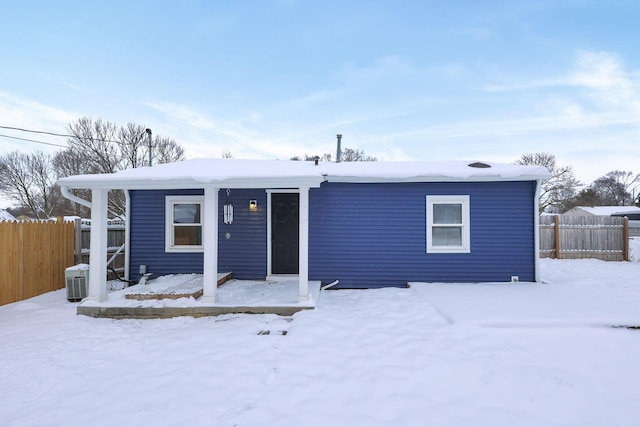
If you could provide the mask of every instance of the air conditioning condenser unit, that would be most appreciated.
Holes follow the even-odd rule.
[[[66,292],[68,301],[77,302],[88,296],[89,264],[79,264],[74,266],[66,268],[65,270]]]

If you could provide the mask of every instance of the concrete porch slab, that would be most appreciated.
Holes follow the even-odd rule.
[[[103,307],[79,306],[77,310],[77,315],[84,315],[97,318],[129,319],[156,319],[186,316],[194,317],[215,316],[225,314],[237,313],[258,314],[274,314],[282,316],[290,316],[300,311],[312,309],[315,307],[299,306],[265,306],[259,307],[253,306],[211,306],[189,307]]]
[[[272,314],[290,316],[297,312],[315,308],[320,292],[320,282],[309,281],[310,296],[308,300],[298,301],[298,280],[293,278],[275,280],[259,281],[249,281],[232,279],[218,287],[218,301],[214,303],[205,302],[193,297],[136,300],[127,298],[127,289],[111,292],[106,301],[99,302],[94,300],[85,299],[78,305],[77,314],[101,318],[114,318],[118,319],[131,318],[143,319],[188,316],[196,317],[221,315],[231,313]],[[170,287],[175,294],[181,294],[181,283],[187,289],[192,289],[199,279],[201,287],[202,275],[174,275],[161,277],[149,283],[149,294],[154,294],[151,288],[155,285],[159,289]]]

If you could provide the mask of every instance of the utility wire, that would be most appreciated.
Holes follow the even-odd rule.
[[[55,136],[71,138],[82,139],[76,135],[55,133],[53,132],[41,131],[28,129],[15,127],[5,126],[0,125],[0,129],[14,130],[24,132],[50,135]],[[122,141],[117,141],[105,139],[91,138],[96,141],[106,142],[119,144]],[[65,148],[69,147],[49,143],[39,142],[44,144],[60,146]],[[27,139],[23,139],[26,141],[40,142]],[[17,137],[9,137],[16,139],[22,139]],[[1,137],[6,135],[0,135]],[[143,133],[141,137],[145,134]]]
[[[0,137],[10,138],[13,139],[31,142],[47,145],[65,148],[69,148],[68,146],[57,144],[40,141],[24,138],[6,135],[0,134]]]
[[[0,128],[5,129],[14,130],[33,133],[44,134],[55,136],[66,137],[73,137],[73,135],[66,134],[62,134],[44,131],[31,130],[22,128],[15,127],[3,126],[0,125]]]

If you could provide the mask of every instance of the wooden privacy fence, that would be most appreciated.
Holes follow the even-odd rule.
[[[58,222],[0,222],[0,305],[7,304],[29,298],[65,287],[65,268],[74,265],[74,224],[70,222]]]
[[[540,256],[562,259],[594,258],[609,261],[629,261],[629,220],[625,217],[589,216],[547,216],[540,216]]]
[[[110,260],[115,254],[115,257],[108,268],[112,268],[118,272],[118,274],[122,274],[124,270],[125,253],[124,250],[120,250],[121,246],[125,243],[125,226],[121,224],[116,225],[107,225],[107,260]],[[75,264],[82,263],[89,264],[90,241],[91,226],[81,224],[80,220],[75,220]]]

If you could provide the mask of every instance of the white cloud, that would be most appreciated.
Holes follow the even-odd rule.
[[[600,52],[582,51],[578,52],[577,65],[577,69],[570,74],[567,83],[575,85],[598,89],[624,88],[628,89],[634,86],[629,77],[628,73],[624,71],[620,60],[613,54],[606,52]]]
[[[632,74],[624,70],[623,65],[617,56],[608,52],[578,51],[576,55],[576,59],[572,70],[567,71],[563,75],[523,81],[518,81],[509,83],[489,84],[485,85],[483,89],[492,92],[500,92],[561,87],[576,87],[596,90],[617,91],[629,91],[638,92],[638,82],[633,81]]]
[[[427,67],[419,67],[399,56],[395,55],[389,55],[379,58],[373,65],[362,67],[358,67],[353,64],[346,64],[337,74],[337,78],[345,85],[367,86],[382,80],[387,81],[390,79],[412,79],[434,73],[443,74],[459,74],[463,68],[459,63],[449,63]]]
[[[0,92],[0,113],[4,121],[11,121],[20,125],[26,124],[20,119],[36,120],[40,122],[45,123],[51,128],[52,123],[54,126],[60,123],[66,124],[75,118],[77,114],[24,98],[20,97],[4,92]]]
[[[206,118],[201,114],[186,106],[168,102],[146,102],[143,104],[164,114],[170,118],[183,122],[189,126],[201,129],[212,129],[216,127],[215,123],[213,121]]]
[[[516,129],[536,124],[531,130],[539,129],[543,130],[571,128],[588,128],[627,124],[640,125],[640,84],[636,73],[625,70],[624,65],[616,55],[608,52],[578,51],[573,68],[563,75],[506,84],[495,84],[484,86],[485,90],[493,92],[522,91],[532,90],[547,100],[545,106],[549,111],[549,117],[540,117],[536,119],[514,120],[510,127]]]
[[[0,124],[4,126],[57,133],[66,133],[66,125],[76,119],[78,114],[34,101],[5,92],[0,92]],[[0,146],[2,153],[18,150],[22,151],[37,150],[48,152],[57,151],[60,147],[4,138],[0,138],[3,142]],[[65,145],[66,139],[47,135],[1,129],[1,134],[61,145]]]

